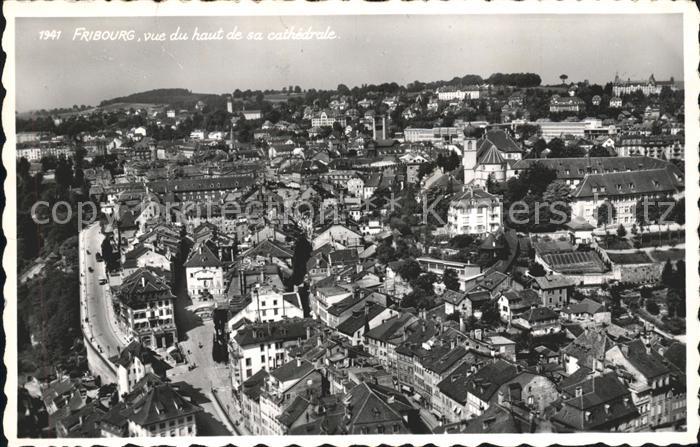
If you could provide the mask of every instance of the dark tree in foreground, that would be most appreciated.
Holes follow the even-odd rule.
[[[530,264],[529,269],[529,274],[532,276],[537,277],[541,277],[546,275],[546,272],[543,266],[539,263],[535,261]]]
[[[302,283],[307,273],[307,263],[311,256],[312,251],[312,247],[306,236],[302,234],[297,240],[294,247],[294,251],[292,261],[292,275],[289,279],[288,284],[288,289],[292,289],[294,286]]]
[[[647,300],[646,305],[645,307],[648,312],[653,315],[658,315],[660,311],[659,307],[656,303],[656,302],[649,300]]]
[[[456,271],[448,268],[444,273],[442,279],[447,289],[455,291],[459,291],[460,285]]]

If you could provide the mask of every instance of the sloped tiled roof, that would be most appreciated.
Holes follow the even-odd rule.
[[[151,270],[147,268],[140,268],[126,278],[116,291],[116,296],[124,303],[131,306],[137,303],[156,301],[166,299],[175,299],[171,291],[170,287],[163,278],[157,275]]]
[[[183,266],[187,268],[200,267],[220,267],[222,264],[218,257],[206,243],[200,243],[195,246],[188,260]]]

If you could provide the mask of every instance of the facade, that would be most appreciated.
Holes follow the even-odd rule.
[[[222,262],[209,245],[210,244],[202,243],[194,247],[188,260],[184,265],[186,273],[188,295],[193,299],[204,300],[222,296],[225,292],[227,285],[224,278],[224,267]]]
[[[639,201],[645,198],[653,202],[669,197],[678,197],[684,189],[683,176],[681,172],[673,167],[669,166],[662,169],[652,169],[633,172],[622,172],[599,174],[588,174],[581,183],[572,193],[572,215],[581,217],[593,225],[597,225],[597,209],[605,202],[616,209],[611,224],[615,225],[624,224],[630,225],[636,221],[635,209]]]
[[[346,117],[338,112],[331,110],[323,110],[311,116],[311,125],[314,127],[332,127],[336,123],[344,127],[346,124]]]
[[[462,234],[480,234],[491,233],[499,230],[503,223],[502,211],[503,206],[501,198],[477,187],[468,187],[466,191],[452,199],[448,211],[448,220],[447,225],[450,236]]]
[[[626,81],[621,79],[617,74],[613,82],[613,94],[617,97],[630,94],[640,90],[645,96],[654,95],[659,95],[663,87],[667,86],[673,90],[676,90],[675,82],[672,76],[669,81],[656,82],[653,73],[648,80],[632,80],[628,78]]]
[[[578,113],[585,110],[585,102],[581,99],[577,97],[573,96],[560,97],[559,95],[554,95],[550,101],[549,109],[551,113],[566,113],[564,112]]]
[[[446,86],[437,89],[436,93],[439,101],[453,101],[455,100],[462,101],[466,99],[470,100],[479,99],[480,95],[479,86],[458,87]]]
[[[262,369],[270,371],[284,364],[290,360],[288,352],[289,348],[299,346],[302,341],[308,339],[311,335],[314,321],[305,319],[295,319],[269,323],[258,323],[246,324],[232,331],[232,335],[229,345],[229,354],[233,389],[238,389],[244,381],[248,380],[256,373]]]
[[[175,309],[174,303],[175,297],[166,281],[148,269],[140,269],[124,279],[121,285],[114,291],[113,302],[119,326],[131,337],[147,347],[165,349],[177,343],[177,334],[174,317]]]
[[[542,300],[541,305],[553,309],[561,309],[569,303],[569,296],[573,289],[574,282],[562,275],[547,274],[547,275],[533,278],[534,282],[532,287],[539,295]]]
[[[627,136],[619,138],[615,146],[615,150],[619,157],[645,156],[665,160],[684,159],[684,143],[682,138],[676,135],[661,135],[657,136]]]

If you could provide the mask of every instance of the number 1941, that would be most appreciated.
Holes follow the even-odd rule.
[[[39,33],[39,39],[42,40],[59,40],[61,36],[61,30],[41,30]]]

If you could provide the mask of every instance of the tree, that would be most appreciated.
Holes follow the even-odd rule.
[[[376,252],[377,260],[382,264],[387,264],[397,259],[395,251],[391,244],[386,240],[380,243],[377,247]]]
[[[543,266],[539,263],[535,261],[534,261],[530,263],[529,268],[529,274],[534,277],[541,277],[546,275],[546,272]]]
[[[339,94],[342,95],[346,95],[350,94],[350,90],[349,89],[346,85],[341,83],[341,84],[338,85],[336,89]]]
[[[661,275],[661,280],[662,284],[668,287],[672,287],[675,279],[675,274],[673,266],[669,258],[665,263]]]
[[[625,228],[622,224],[620,224],[617,229],[617,235],[620,239],[624,238],[627,234],[627,232]]]
[[[291,289],[294,285],[298,285],[302,283],[307,273],[307,263],[311,256],[312,251],[312,247],[305,234],[301,234],[297,240],[294,247],[294,251],[292,261],[292,274],[289,280],[288,289]]]
[[[590,157],[610,157],[612,156],[609,150],[606,148],[600,145],[595,145],[590,149],[589,154]]]
[[[656,302],[651,300],[647,300],[646,302],[645,309],[652,315],[658,315],[660,311],[659,307],[656,303]]]
[[[562,84],[566,84],[566,79],[567,81],[568,77],[566,74],[562,74],[558,77],[561,79],[562,83]]]
[[[528,191],[536,196],[541,196],[549,185],[551,183],[557,178],[557,174],[555,170],[547,167],[541,163],[535,162],[524,172],[519,177],[519,178],[523,185],[516,185],[516,186],[528,188],[522,192],[521,199]]]
[[[598,226],[604,225],[607,230],[607,224],[611,224],[615,220],[616,216],[616,210],[614,206],[607,200],[598,207],[596,211],[597,223]]]
[[[444,172],[448,172],[454,170],[460,165],[460,161],[459,157],[456,152],[452,151],[447,155],[439,154],[437,160],[437,166],[443,169]]]
[[[433,284],[438,282],[437,275],[431,272],[421,274],[409,283],[414,290],[418,289],[423,290],[427,294],[433,295]]]
[[[637,203],[635,207],[635,214],[637,222],[643,225],[647,225],[658,222],[661,216],[662,212],[656,201],[649,201],[645,199],[641,199]]]
[[[458,276],[455,270],[447,268],[443,274],[442,280],[448,290],[459,291],[460,289],[460,285],[459,281]]]
[[[421,268],[417,261],[413,259],[407,259],[400,264],[397,268],[396,272],[403,278],[408,281],[418,277],[422,272]]]

